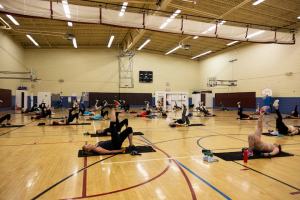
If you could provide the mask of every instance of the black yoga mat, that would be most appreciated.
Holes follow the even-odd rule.
[[[139,153],[145,153],[156,152],[156,150],[151,147],[153,146],[136,146],[136,151]],[[86,152],[82,150],[79,150],[78,153],[78,157],[88,157],[92,156],[107,155],[112,155],[110,154],[100,154],[93,152]],[[126,150],[125,154],[130,154],[130,152]],[[122,153],[117,153],[120,154],[124,154]]]
[[[239,118],[236,119],[241,120],[258,120],[258,118],[249,118],[251,119],[245,118],[247,119],[243,118],[241,119]]]
[[[106,135],[92,134],[87,134],[90,135],[92,137],[103,137],[108,136],[110,135]],[[133,135],[145,135],[141,132],[133,132]]]
[[[189,124],[189,126],[205,126],[205,125],[200,123],[197,123],[193,124]]]
[[[243,154],[240,150],[239,152],[232,152],[216,153],[212,153],[216,156],[226,161],[230,161],[243,160]],[[295,155],[285,152],[280,152],[280,153],[274,156],[271,157],[282,157],[293,156]],[[261,156],[256,154],[255,154],[247,159],[258,159],[269,158],[267,157]]]
[[[8,128],[21,127],[26,126],[24,125],[0,125],[0,128]]]
[[[62,126],[77,125],[91,125],[91,123],[77,123],[63,124],[54,124],[56,125],[50,124],[46,125],[45,123],[39,123],[38,126]]]

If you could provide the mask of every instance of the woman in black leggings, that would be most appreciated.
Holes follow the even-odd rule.
[[[116,128],[117,132],[120,132],[121,131],[123,126],[126,126],[126,130],[128,127],[128,119],[125,119],[120,122],[118,117],[119,113],[114,111],[115,113],[116,118],[116,122],[110,122],[110,127],[103,130],[98,130],[97,129],[96,134],[103,136],[107,136],[109,132],[110,133],[112,132],[111,127],[112,127],[114,123],[116,124]]]
[[[111,115],[110,132],[111,130],[111,140],[103,141],[101,141],[95,144],[96,145],[88,144],[83,146],[82,149],[87,152],[93,152],[101,154],[110,153],[119,153],[124,152],[124,149],[121,149],[122,145],[126,138],[128,138],[129,142],[129,148],[134,149],[134,146],[132,141],[133,135],[133,131],[131,127],[128,127],[123,131],[119,134],[117,130],[118,129],[116,121],[116,114],[114,109],[113,108]]]
[[[252,119],[254,118],[249,115],[243,113],[243,109],[240,102],[237,103],[238,107],[238,113],[237,113],[239,117],[239,119]]]
[[[284,124],[282,116],[279,110],[279,100],[275,100],[273,106],[277,115],[276,124],[276,130],[277,130],[279,134],[284,135],[296,135],[300,133],[300,128],[299,128],[289,125],[288,126]]]

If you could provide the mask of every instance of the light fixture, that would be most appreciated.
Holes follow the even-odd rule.
[[[109,40],[107,47],[110,48],[114,39],[114,35],[112,35]]]
[[[166,55],[167,55],[175,51],[180,48],[181,48],[181,45],[178,45],[178,46],[174,48],[165,54]]]
[[[13,16],[7,14],[6,16],[16,25],[19,26],[20,25]]]
[[[72,41],[74,48],[77,48],[77,42],[75,36],[72,40]]]
[[[240,41],[233,41],[227,44],[225,45],[229,46],[233,45],[239,42]]]
[[[211,50],[209,51],[208,51],[193,57],[190,59],[194,59],[208,54],[212,52]]]
[[[297,19],[300,19],[300,16],[298,16]]]
[[[31,35],[28,34],[26,35],[29,40],[31,40],[31,41],[35,46],[39,46],[39,44],[33,39]]]
[[[4,8],[0,3],[0,9],[4,9]]]
[[[70,12],[69,5],[67,0],[62,0],[62,3],[65,14],[66,17],[70,19],[71,17]]]
[[[216,25],[214,25],[210,27],[206,30],[201,33],[203,34],[207,34],[207,33],[212,31],[215,30],[216,26]],[[220,26],[224,24],[225,23],[227,22],[223,20],[217,23],[219,24],[217,26],[219,27]]]
[[[253,5],[257,5],[265,1],[266,0],[256,0],[253,4]]]
[[[7,29],[11,29],[10,25],[1,17],[0,16],[0,21],[1,21],[9,28]]]
[[[193,39],[198,39],[200,37],[198,36],[194,36]]]
[[[181,13],[181,10],[177,9],[179,10],[177,10],[163,23],[160,27],[160,29],[164,29],[172,20],[173,22],[173,18],[174,20],[176,16]]]
[[[146,45],[152,40],[148,39],[137,49],[140,50],[146,46]]]
[[[73,25],[73,23],[71,22],[67,22],[67,25],[70,27],[74,26]]]
[[[265,31],[264,30],[260,30],[260,31],[255,32],[247,36],[246,39],[250,39],[259,35],[263,34]]]
[[[127,9],[128,2],[123,2],[123,4],[120,11],[119,15],[120,17],[124,15],[125,13],[126,7]]]

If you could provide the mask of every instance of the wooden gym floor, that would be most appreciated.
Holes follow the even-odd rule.
[[[109,121],[93,122],[91,126],[65,126],[53,127],[49,126],[41,127],[37,126],[38,121],[31,121],[29,116],[23,116],[19,114],[12,115],[14,124],[27,124],[21,128],[0,128],[0,136],[0,181],[0,199],[6,200],[35,198],[42,199],[160,199],[262,199],[300,199],[300,136],[288,137],[270,137],[262,136],[263,141],[282,143],[284,151],[295,154],[293,157],[266,159],[250,160],[245,168],[242,161],[233,162],[220,160],[214,163],[207,163],[202,160],[201,147],[210,149],[214,152],[239,151],[243,147],[247,146],[247,134],[254,131],[256,121],[242,121],[236,120],[236,112],[215,111],[216,117],[208,118],[192,117],[191,122],[203,123],[207,126],[199,127],[192,127],[170,128],[166,119],[155,119],[137,118],[127,114],[121,114],[120,118],[128,117],[130,125],[134,130],[143,132],[145,136],[134,136],[134,141],[136,145],[150,144],[155,146],[157,153],[146,153],[141,156],[121,155],[111,155],[82,158],[77,158],[77,153],[83,144],[96,142],[108,138],[94,138],[81,134],[85,131],[108,127]],[[274,115],[265,116],[265,130],[270,129],[274,126]],[[289,124],[300,125],[300,120],[287,120]],[[123,146],[128,145],[127,140]],[[177,113],[178,118],[181,113]],[[171,114],[172,119],[175,114]]]

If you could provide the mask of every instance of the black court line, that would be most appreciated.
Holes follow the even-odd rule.
[[[8,133],[9,133],[15,130],[19,129],[28,125],[34,122],[32,121],[26,124],[23,125],[25,126],[17,127],[6,132],[0,135],[0,137],[7,134]]]
[[[32,198],[32,200],[38,199],[40,197],[46,193],[50,190],[58,185],[63,182],[75,175],[84,170],[85,170],[90,167],[98,163],[108,159],[117,155],[112,155],[110,156],[109,156],[93,163],[84,167],[81,169],[75,172],[64,178],[47,188],[43,191]]]
[[[235,161],[231,161],[233,162],[244,167],[257,173],[269,178],[274,180],[289,187],[294,189],[298,191],[300,191],[300,188],[298,188],[285,182],[271,176],[259,171],[247,166]]]

